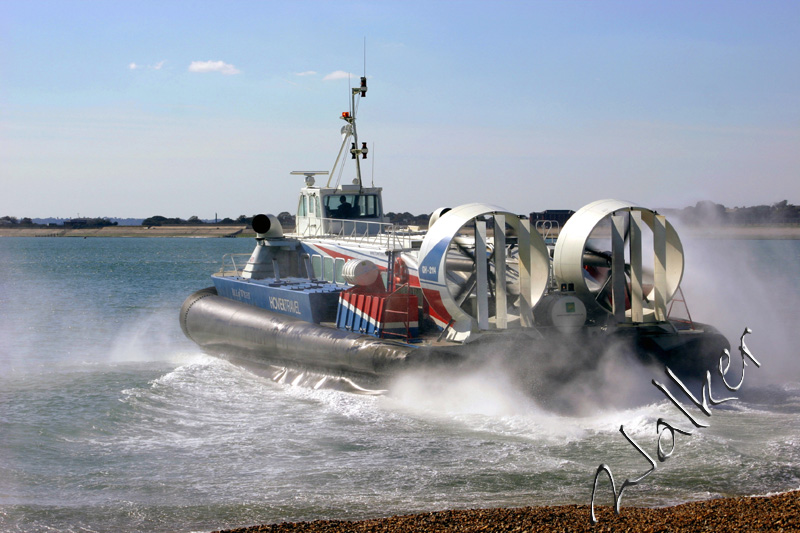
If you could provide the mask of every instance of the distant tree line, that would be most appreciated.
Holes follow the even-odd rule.
[[[119,222],[109,220],[108,218],[76,218],[63,220],[63,227],[76,229],[83,228],[97,228],[109,226],[117,226]],[[35,223],[31,218],[27,217],[18,220],[16,217],[8,216],[0,217],[0,224],[8,226],[9,225],[23,227],[42,227],[59,226],[59,224],[51,223],[45,224]]]
[[[118,222],[113,222],[106,218],[77,218],[73,219],[65,220],[63,224],[65,228],[71,228],[75,229],[82,228],[97,228],[111,226],[117,226]]]
[[[678,218],[686,225],[800,225],[800,206],[790,204],[786,200],[770,205],[761,205],[749,207],[729,207],[709,201],[702,201],[693,206],[686,207],[682,209],[667,209],[663,211],[670,216]],[[252,216],[241,215],[234,219],[228,218],[213,222],[203,220],[196,216],[192,216],[187,219],[153,216],[143,220],[141,225],[146,226],[215,224],[220,225],[252,225]],[[430,214],[413,215],[408,212],[398,213],[390,212],[385,215],[388,222],[398,225],[411,225],[427,227]],[[108,218],[76,218],[63,220],[64,228],[95,228],[118,225],[118,221],[112,221]],[[55,223],[37,223],[28,217],[19,218],[11,216],[2,216],[0,220],[0,226],[9,227],[50,227],[62,225]],[[288,212],[281,212],[276,216],[284,228],[295,228],[295,216]]]
[[[787,200],[770,205],[763,205],[748,207],[738,207],[728,208],[723,205],[707,201],[698,202],[695,206],[691,206],[674,212],[685,224],[694,225],[781,225],[800,224],[800,206],[789,204]]]
[[[142,226],[186,225],[202,225],[206,224],[227,225],[251,225],[253,216],[240,215],[234,219],[227,217],[217,221],[203,220],[196,216],[192,216],[186,219],[156,215],[147,218],[140,222]],[[398,213],[390,212],[386,214],[387,222],[398,225],[411,225],[427,227],[430,215],[426,214],[414,215],[408,212]],[[119,225],[117,221],[112,221],[107,218],[77,218],[64,220],[62,225],[66,228],[81,228],[111,226]],[[61,224],[54,223],[44,224],[37,224],[27,217],[19,220],[15,217],[5,216],[0,219],[0,225],[11,225],[29,227],[61,226]],[[294,228],[296,223],[295,215],[284,211],[276,216],[284,228]]]
[[[389,222],[396,225],[410,225],[427,227],[430,218],[430,214],[413,215],[408,212],[398,213],[390,212],[385,214]]]
[[[12,225],[29,226],[34,225],[33,221],[27,217],[21,219],[17,219],[17,217],[8,216],[0,217],[0,225],[8,226]]]
[[[193,216],[186,220],[179,218],[170,218],[162,216],[154,216],[144,219],[142,223],[143,226],[182,225],[214,224],[221,225],[251,225],[253,216],[241,215],[235,219],[225,218],[215,222],[204,221],[196,216]],[[430,214],[413,215],[407,212],[401,213],[390,212],[385,215],[390,223],[402,225],[414,225],[427,226]],[[282,226],[286,228],[295,228],[296,220],[294,215],[285,211],[278,214],[277,217]]]
[[[253,216],[249,217],[245,215],[241,215],[235,219],[227,218],[227,217],[215,222],[208,222],[203,220],[196,216],[192,216],[185,220],[181,218],[170,218],[162,216],[154,216],[147,218],[142,221],[141,225],[146,226],[179,225],[199,225],[206,224],[229,225],[247,225],[251,224]]]

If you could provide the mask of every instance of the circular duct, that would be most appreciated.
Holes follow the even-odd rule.
[[[252,224],[252,228],[256,233],[258,238],[278,238],[283,237],[282,227],[277,217],[271,214],[258,214],[253,217]]]
[[[430,229],[439,218],[451,210],[451,208],[447,207],[440,207],[435,210],[431,215],[429,219],[428,228]]]
[[[537,232],[530,233],[528,224],[523,224],[519,217],[498,206],[476,203],[456,207],[441,215],[425,236],[419,252],[418,269],[420,283],[432,317],[439,326],[447,329],[448,339],[464,341],[470,332],[481,329],[502,328],[516,321],[532,325],[532,308],[542,296],[549,280],[549,257],[545,243]],[[520,279],[520,263],[528,264]]]
[[[583,207],[570,218],[560,232],[553,255],[554,276],[563,289],[572,290],[590,307],[603,309],[611,314],[615,312],[613,301],[615,256],[620,267],[617,278],[620,302],[615,313],[620,318],[635,322],[665,320],[664,307],[678,289],[683,274],[684,262],[682,245],[675,229],[664,217],[651,210],[623,201],[610,199],[597,201]],[[641,311],[637,311],[637,301],[641,303]],[[625,302],[622,306],[623,293]]]

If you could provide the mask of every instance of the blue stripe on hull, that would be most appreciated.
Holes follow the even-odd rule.
[[[306,279],[272,280],[251,280],[238,277],[212,277],[213,281],[219,295],[225,298],[262,308],[276,313],[301,319],[310,322],[317,323],[335,320],[339,292],[344,288],[333,284],[314,282]]]

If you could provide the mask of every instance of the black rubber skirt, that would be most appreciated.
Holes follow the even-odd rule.
[[[387,376],[411,366],[441,362],[453,362],[460,357],[450,352],[415,346],[306,322],[218,296],[212,287],[198,291],[187,298],[180,311],[180,325],[185,335],[207,352],[226,357],[249,366],[284,365],[337,374],[352,374],[377,377]]]

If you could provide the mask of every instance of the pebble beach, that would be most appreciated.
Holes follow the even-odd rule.
[[[488,509],[444,511],[357,521],[322,520],[310,522],[272,524],[227,530],[218,533],[294,532],[317,533],[351,532],[362,533],[434,532],[438,533],[463,532],[585,532],[589,533],[610,532],[709,532],[770,531],[779,532],[800,531],[800,490],[766,497],[742,497],[693,502],[666,508],[621,508],[619,516],[615,515],[612,506],[595,506],[598,523],[592,524],[590,520],[590,506],[584,505],[530,507],[511,509]]]

